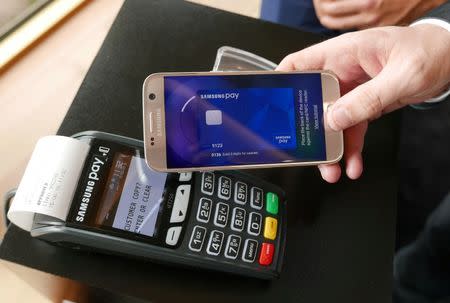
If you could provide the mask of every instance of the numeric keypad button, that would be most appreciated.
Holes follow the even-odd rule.
[[[242,256],[242,259],[244,262],[253,263],[255,260],[257,253],[258,246],[258,242],[256,240],[250,239],[248,239],[245,241],[244,248]]]
[[[247,231],[250,235],[258,236],[260,234],[262,222],[262,218],[261,214],[255,212],[251,212],[249,216]]]
[[[235,231],[243,231],[245,225],[246,211],[243,209],[238,207],[234,207],[236,208],[233,208],[232,216],[231,229]]]
[[[235,183],[234,200],[236,203],[244,205],[247,201],[247,184],[239,181]]]
[[[228,219],[229,209],[229,205],[225,203],[219,202],[218,204],[217,202],[214,219],[214,224],[217,226],[221,227],[225,227],[227,223]]]
[[[259,210],[262,209],[263,205],[263,190],[260,188],[256,187],[252,187],[251,190],[251,197],[250,201],[251,207],[252,207]]]
[[[212,206],[212,202],[210,199],[206,198],[201,198],[199,202],[197,213],[197,221],[205,223],[207,223],[209,222]]]
[[[211,172],[204,172],[202,175],[202,180],[201,189],[202,193],[209,195],[212,195],[214,191],[214,183],[215,177],[213,173]]]
[[[226,258],[232,259],[236,259],[239,253],[239,251],[241,243],[241,237],[240,237],[236,235],[229,235],[228,238],[224,254]]]
[[[218,197],[225,200],[229,200],[231,196],[231,179],[227,177],[223,176],[221,176],[220,175],[218,185],[219,183],[218,193]]]
[[[195,226],[191,235],[191,237],[189,243],[189,249],[193,251],[199,252],[202,248],[206,233],[206,228],[199,226]]]
[[[216,256],[220,253],[224,236],[224,233],[216,230],[215,230],[211,232],[208,244],[207,250],[207,254]]]

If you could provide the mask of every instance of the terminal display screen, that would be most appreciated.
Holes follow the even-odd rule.
[[[72,222],[112,230],[119,230],[150,237],[155,236],[158,230],[158,218],[161,216],[168,174],[156,172],[149,168],[138,150],[115,151],[110,147],[98,145],[91,148],[97,151],[88,158],[82,175],[80,179],[81,183],[75,196],[70,218]]]

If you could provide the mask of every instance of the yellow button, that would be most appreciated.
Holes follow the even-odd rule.
[[[273,240],[276,238],[277,232],[277,219],[276,219],[272,217],[267,217],[265,218],[264,237],[268,239]]]

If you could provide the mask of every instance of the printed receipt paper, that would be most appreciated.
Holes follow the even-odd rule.
[[[63,220],[66,220],[77,184],[79,178],[90,147],[87,143],[72,138],[60,136],[48,136],[40,139],[37,143],[19,186],[8,214],[8,218],[16,225],[30,232],[35,212],[36,213],[47,215]]]

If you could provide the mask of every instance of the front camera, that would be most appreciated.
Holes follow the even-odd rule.
[[[155,100],[156,96],[154,93],[150,93],[149,95],[149,99],[151,100]]]

